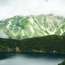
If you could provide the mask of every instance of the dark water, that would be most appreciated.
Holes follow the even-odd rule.
[[[0,53],[0,65],[57,65],[57,64],[62,62],[64,60],[65,56],[65,55],[57,54],[33,54],[29,53],[21,54],[16,54],[8,53],[10,54],[6,53]]]

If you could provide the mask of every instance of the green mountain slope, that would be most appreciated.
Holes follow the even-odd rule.
[[[50,35],[65,35],[65,18],[59,16],[47,15],[41,15],[37,16],[15,16],[7,19],[0,22],[0,27],[1,29],[0,30],[6,33],[6,36],[7,34],[9,38],[16,39],[21,39],[35,37],[43,36]]]

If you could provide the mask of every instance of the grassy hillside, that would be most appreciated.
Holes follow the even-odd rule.
[[[24,39],[22,40],[8,39],[6,39],[0,38],[0,52],[2,49],[2,53],[3,51],[8,52],[9,51],[10,53],[9,49],[15,52],[18,51],[22,52],[26,50],[27,53],[27,49],[29,51],[30,50],[34,52],[36,52],[41,53],[39,52],[44,53],[56,53],[65,54],[65,36],[64,36],[50,35],[49,36],[37,37]]]

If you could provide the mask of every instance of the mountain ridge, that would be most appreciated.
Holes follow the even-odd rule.
[[[58,35],[65,35],[65,29],[64,31],[65,27],[65,18],[61,16],[47,15],[34,15],[36,16],[30,15],[32,16],[16,16],[9,18],[8,18],[4,20],[2,21],[4,22],[0,22],[1,27],[0,27],[2,30],[2,31],[6,33],[7,36],[8,34],[9,38],[17,39],[20,39],[34,37],[42,36],[51,35],[55,35],[53,34]]]

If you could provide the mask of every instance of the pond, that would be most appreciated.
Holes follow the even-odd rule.
[[[62,55],[50,55],[36,54],[32,54],[28,53],[30,54],[18,54],[14,55],[12,54],[11,56],[7,54],[6,55],[2,54],[0,54],[0,65],[57,65],[63,61],[64,60],[64,56]],[[7,57],[7,55],[8,55],[8,56]]]

